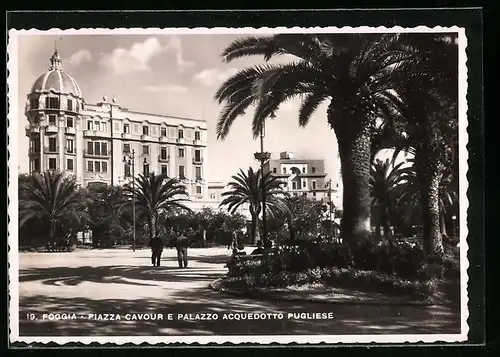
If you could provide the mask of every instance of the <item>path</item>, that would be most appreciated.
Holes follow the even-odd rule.
[[[216,292],[207,287],[210,282],[226,273],[224,265],[229,256],[229,250],[223,248],[189,249],[190,260],[188,269],[178,269],[174,250],[167,249],[162,258],[163,267],[155,268],[150,266],[149,250],[141,250],[134,252],[124,250],[78,251],[70,253],[20,253],[20,335],[42,336],[63,335],[180,335],[317,334],[379,334],[459,333],[460,324],[459,313],[440,306],[375,306],[263,301],[245,298],[238,298]],[[223,313],[281,313],[286,317],[281,320],[222,320]],[[331,312],[334,318],[329,320],[287,319],[288,313],[302,313]],[[124,321],[125,314],[162,313],[164,321]],[[42,321],[42,315],[51,313],[78,314],[79,320]],[[178,314],[218,314],[219,320],[178,320]],[[120,314],[121,321],[99,321],[88,319],[88,314]],[[31,322],[25,318],[28,313],[36,314],[37,319]],[[174,321],[166,321],[169,313],[173,314]]]

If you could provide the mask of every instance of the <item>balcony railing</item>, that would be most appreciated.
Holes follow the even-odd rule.
[[[66,127],[65,129],[65,133],[71,135],[76,135],[76,128],[72,127]]]
[[[169,162],[170,160],[170,155],[160,155],[162,154],[158,155],[158,161],[161,162]]]
[[[54,124],[50,124],[49,122],[49,126],[48,124],[45,130],[46,133],[57,133],[58,131],[58,127]]]
[[[132,134],[130,133],[125,133],[125,132],[121,134],[121,137],[124,139],[132,139]]]
[[[45,147],[44,149],[44,153],[58,153],[59,151],[59,146],[54,146],[56,147]]]
[[[149,134],[142,134],[141,136],[141,140],[148,141],[153,141],[153,137]]]
[[[200,176],[195,178],[195,182],[199,183],[203,183],[204,181],[204,179]]]
[[[197,164],[199,165],[203,164],[203,158],[193,158],[193,164]]]
[[[83,132],[83,136],[87,136],[102,137],[107,138],[111,137],[111,136],[110,132],[105,131],[91,130],[84,130]]]
[[[76,155],[76,150],[73,146],[73,148],[70,148],[66,147],[64,152],[67,154],[72,155]]]
[[[94,151],[90,151],[90,152],[87,150],[83,150],[84,156],[90,157],[94,157],[107,158],[111,157],[111,156],[110,152],[107,151],[103,153],[104,152],[97,153]]]
[[[167,136],[160,136],[159,141],[163,143],[169,142],[168,141],[168,140]]]
[[[29,154],[35,155],[40,154],[40,148],[38,147],[30,147],[29,150]]]
[[[194,145],[197,146],[201,146],[202,144],[202,143],[201,139],[195,139],[193,142]]]
[[[185,140],[184,138],[178,138],[177,137],[176,142],[180,144],[184,144]]]

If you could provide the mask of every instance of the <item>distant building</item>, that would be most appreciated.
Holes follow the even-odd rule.
[[[75,176],[78,184],[84,187],[103,184],[120,185],[130,182],[132,173],[131,152],[135,152],[134,166],[136,175],[153,172],[179,178],[185,184],[194,208],[198,208],[205,202],[209,201],[207,177],[207,124],[205,120],[170,116],[130,110],[118,104],[115,98],[109,100],[105,97],[98,104],[89,104],[85,103],[81,89],[73,78],[62,70],[62,62],[56,49],[50,60],[49,70],[36,79],[27,99],[25,114],[27,119],[26,134],[29,139],[29,173],[51,170],[62,171]]]
[[[295,158],[292,152],[285,151],[280,153],[279,159],[272,159],[268,161],[264,167],[264,172],[271,172],[273,175],[282,179],[285,185],[285,190],[289,192],[292,196],[305,196],[323,202],[330,202],[330,197],[336,207],[338,200],[338,184],[326,179],[327,175],[325,168],[324,160],[321,159]]]

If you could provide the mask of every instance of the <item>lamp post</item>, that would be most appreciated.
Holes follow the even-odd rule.
[[[452,217],[452,223],[453,221],[452,228],[452,233],[454,238],[455,238],[456,232],[456,220],[457,218],[454,214]]]
[[[124,156],[124,163],[127,165],[131,166],[132,172],[132,186],[135,190],[135,151],[133,148],[131,152]],[[136,218],[135,195],[135,191],[133,191],[132,198],[132,217],[133,223],[132,221],[133,227],[133,252],[135,252],[136,244]]]
[[[261,187],[262,201],[263,223],[263,241],[267,243],[267,233],[266,212],[266,200],[265,187],[264,176],[265,178],[264,171],[264,167],[265,163],[269,160],[271,155],[269,152],[264,152],[265,124],[264,120],[261,125],[260,132],[260,152],[254,153],[254,158],[260,162],[261,170]],[[272,113],[270,118],[275,118],[274,113]]]

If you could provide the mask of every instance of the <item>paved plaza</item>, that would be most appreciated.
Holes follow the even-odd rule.
[[[124,335],[196,335],[349,334],[411,334],[460,333],[460,313],[445,306],[388,306],[261,300],[237,297],[211,290],[208,285],[212,281],[225,275],[227,270],[224,266],[231,252],[225,248],[189,249],[190,260],[188,269],[178,269],[175,249],[165,249],[161,267],[151,267],[149,250],[85,250],[68,253],[19,253],[20,336],[91,335],[95,336]],[[223,313],[301,313],[316,313],[333,313],[334,318],[321,320],[315,319],[222,320]],[[125,314],[174,314],[174,320],[124,320]],[[43,320],[43,314],[75,314],[83,317],[73,320]],[[116,321],[88,319],[88,314],[119,314],[123,320]],[[195,320],[195,314],[218,314],[218,320]],[[178,319],[178,314],[192,314],[193,319]],[[26,319],[29,313],[35,314],[36,320]]]

